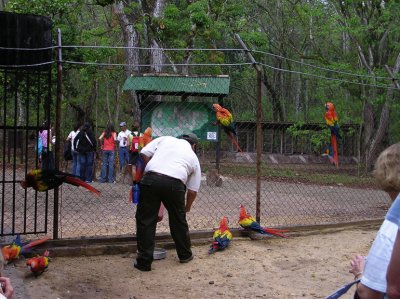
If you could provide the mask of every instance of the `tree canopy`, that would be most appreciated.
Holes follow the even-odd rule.
[[[123,94],[120,89],[127,75],[147,72],[185,74],[226,74],[231,77],[232,87],[229,100],[238,120],[255,120],[255,71],[248,65],[249,61],[235,38],[235,34],[239,34],[263,70],[265,94],[263,100],[264,118],[271,121],[322,122],[323,103],[329,100],[335,102],[341,123],[357,123],[362,127],[361,150],[369,166],[383,146],[399,141],[400,136],[398,108],[399,93],[387,69],[397,78],[400,67],[400,2],[392,0],[326,0],[258,0],[254,1],[190,0],[128,0],[122,1],[96,0],[34,0],[2,0],[2,8],[9,11],[50,16],[53,21],[54,29],[61,28],[63,46],[77,46],[64,49],[64,109],[74,112],[75,117],[96,120],[99,126],[105,126],[107,121],[117,122],[122,118],[137,118],[139,113],[137,100],[134,94]],[[97,48],[83,48],[78,46],[96,46]],[[103,115],[101,120],[94,113]]]

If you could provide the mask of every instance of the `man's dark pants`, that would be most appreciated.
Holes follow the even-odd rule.
[[[138,252],[137,263],[142,266],[150,266],[153,260],[153,253],[155,245],[155,237],[158,212],[162,201],[168,212],[169,224],[172,237],[175,243],[177,253],[180,260],[184,260],[192,256],[191,244],[188,225],[186,220],[185,201],[186,186],[180,180],[165,176],[161,176],[149,173],[145,174],[140,184],[140,192],[141,192],[136,214],[137,236],[137,244]]]

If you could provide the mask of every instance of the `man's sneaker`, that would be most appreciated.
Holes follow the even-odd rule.
[[[191,261],[191,259],[192,261],[194,257],[192,254],[189,258],[185,259],[181,259],[180,262],[181,263],[187,263]]]
[[[147,266],[138,264],[138,263],[135,259],[134,263],[134,267],[141,271],[142,271],[146,272],[151,271],[151,266]]]

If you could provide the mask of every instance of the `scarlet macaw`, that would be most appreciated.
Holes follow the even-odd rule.
[[[213,237],[213,243],[212,243],[208,252],[210,254],[215,252],[219,250],[223,250],[228,247],[232,238],[232,234],[229,229],[228,226],[228,221],[227,217],[223,217],[220,222],[220,225],[218,229],[214,232]]]
[[[137,204],[139,199],[140,190],[139,185],[139,183],[143,175],[144,170],[145,166],[144,162],[141,156],[140,155],[140,150],[149,143],[152,139],[151,135],[152,131],[151,127],[147,127],[145,131],[142,136],[139,137],[139,145],[138,152],[139,150],[139,155],[137,158],[135,166],[136,169],[135,174],[133,181],[133,185],[130,192],[130,200],[133,204]]]
[[[139,200],[140,192],[140,190],[139,183],[143,175],[143,174],[145,167],[144,161],[140,155],[137,159],[136,164],[136,170],[133,185],[131,189],[130,196],[130,200],[133,204],[137,204]],[[151,127],[147,127],[142,136],[139,137],[139,153],[141,149],[145,146],[152,141],[152,136],[151,138],[152,131]],[[165,208],[163,204],[161,202],[161,204],[158,215],[157,221],[160,222],[163,218]]]
[[[261,227],[259,223],[257,222],[256,222],[255,218],[248,214],[247,213],[244,206],[240,204],[240,215],[239,220],[238,222],[240,226],[246,229],[250,229],[251,230],[262,234],[266,234],[278,236],[283,238],[287,238],[287,236],[281,233],[287,232],[287,230],[268,228]]]
[[[47,191],[55,188],[59,186],[64,183],[70,184],[76,186],[81,186],[87,189],[97,195],[102,194],[98,190],[71,174],[62,172],[57,170],[47,170],[35,169],[26,174],[26,179],[20,182],[21,186],[25,189],[31,187],[37,191]]]
[[[35,276],[42,274],[43,272],[47,270],[49,262],[49,251],[46,250],[43,256],[39,256],[31,258],[26,261],[26,264],[31,271]]]
[[[339,132],[338,117],[333,103],[329,102],[328,101],[325,105],[326,112],[325,113],[324,118],[327,125],[330,129],[331,133],[330,142],[329,146],[327,150],[327,154],[330,162],[336,166],[337,168],[339,164],[337,145],[337,138],[341,139],[340,133]]]
[[[216,113],[217,123],[221,125],[224,131],[230,139],[232,143],[236,146],[238,151],[243,152],[238,143],[236,139],[237,131],[236,133],[235,123],[233,119],[233,117],[231,113],[228,109],[222,107],[218,104],[214,103],[216,104],[213,104],[213,108]]]
[[[51,238],[49,237],[45,237],[45,238],[30,242],[27,244],[22,244],[19,234],[16,238],[10,245],[7,245],[2,248],[2,252],[4,260],[5,261],[7,262],[18,259],[20,255],[29,252],[32,248],[33,247],[39,245],[45,242]]]

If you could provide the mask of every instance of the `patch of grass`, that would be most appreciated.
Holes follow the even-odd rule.
[[[369,176],[357,176],[357,172],[355,168],[350,168],[336,169],[320,166],[311,165],[307,167],[303,165],[294,167],[286,166],[272,166],[263,164],[261,167],[261,175],[264,179],[279,180],[290,182],[298,182],[328,185],[338,185],[374,188],[376,185],[373,177]],[[256,164],[232,163],[228,164],[221,164],[220,169],[220,173],[224,175],[253,177],[255,178],[257,174]]]

